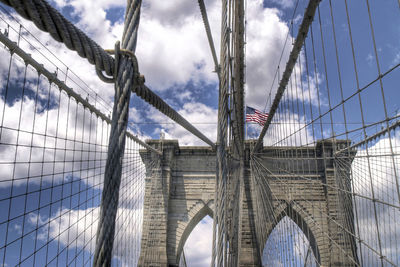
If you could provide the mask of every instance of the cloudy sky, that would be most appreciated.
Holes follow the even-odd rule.
[[[212,140],[216,140],[217,105],[218,101],[218,83],[199,10],[197,1],[181,0],[160,1],[156,0],[144,0],[142,10],[136,55],[139,61],[140,72],[146,77],[146,84],[182,115]],[[301,22],[307,1],[300,1],[296,7],[296,0],[247,0],[246,91],[246,104],[255,108],[268,111],[277,86],[277,82],[283,71],[298,27]],[[69,78],[67,84],[78,91],[80,86],[88,86],[92,91],[82,93],[104,113],[109,115],[113,96],[113,86],[105,84],[98,79],[92,66],[39,30],[29,22],[19,18],[23,25],[52,52],[35,53],[34,57],[51,71],[60,71],[59,79],[68,71]],[[51,4],[104,48],[113,48],[116,41],[121,39],[123,28],[126,0],[52,0]],[[400,62],[400,29],[399,8],[396,0],[371,1],[377,39],[377,49],[383,73]],[[203,145],[205,144],[134,95],[130,107],[130,131],[145,138],[158,138],[161,131],[166,132],[166,138],[179,139],[180,145]],[[368,18],[365,1],[357,0],[349,3],[354,38],[357,49],[355,57],[359,65],[359,82],[362,87],[377,76],[374,50],[368,26]],[[345,96],[349,96],[358,89],[352,71],[352,60],[344,7],[341,2],[334,6],[338,44],[342,61],[343,81],[346,85]],[[195,229],[187,242],[185,250],[189,266],[207,266],[209,261],[212,218],[205,218]],[[316,53],[317,70],[311,75],[311,83],[306,89],[310,96],[307,102],[317,108],[319,100],[322,112],[329,110],[327,93],[322,87],[327,78],[323,68],[323,58],[318,49]],[[220,1],[205,0],[217,54],[220,46]],[[387,95],[386,104],[390,115],[398,114],[400,96],[395,75],[389,75],[384,81]],[[322,30],[331,27],[328,7],[330,1],[322,1],[321,8]],[[348,121],[361,122],[360,114],[351,99],[347,107]],[[369,122],[384,119],[384,110],[370,108],[365,111]],[[376,105],[377,97],[371,90],[378,90],[377,85],[363,95],[364,106],[371,107]],[[312,137],[309,128],[297,133],[311,140],[333,134],[327,129]],[[5,101],[3,96],[0,105],[9,104],[9,114],[13,114],[12,110],[19,108],[10,96]],[[0,63],[1,76],[0,81],[3,85],[9,62],[2,59]],[[332,34],[327,30],[326,51],[334,51]],[[294,114],[285,122],[308,120],[307,114]],[[256,137],[260,129],[258,125],[249,125],[249,137]],[[334,103],[340,101],[340,94],[338,90],[331,96]],[[3,124],[12,124],[19,120],[8,116]],[[326,55],[328,63],[336,60],[333,52]],[[28,113],[34,103],[31,99],[24,108]],[[338,87],[338,80],[330,80],[330,87]],[[344,133],[343,124],[338,124],[335,130]],[[36,119],[45,121],[47,117],[42,112]],[[273,143],[275,136],[270,136],[265,142]],[[10,38],[16,40],[17,34],[10,31]],[[29,45],[22,40],[21,46],[29,50]],[[334,113],[334,121],[339,120],[340,114]],[[2,32],[6,27],[3,20],[0,25]],[[295,68],[299,75],[303,75],[305,71]],[[36,73],[28,73],[28,78],[33,78]],[[85,211],[98,214],[95,209]],[[318,95],[316,89],[319,84],[321,88]],[[22,78],[23,73],[14,73]],[[296,95],[291,95],[290,99],[296,99]],[[41,218],[31,218],[34,222]],[[2,56],[8,53],[2,50]],[[354,139],[363,138],[355,135]]]

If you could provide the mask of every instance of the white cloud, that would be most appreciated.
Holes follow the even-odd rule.
[[[164,90],[173,86],[179,85],[183,85],[192,80],[196,85],[201,81],[208,83],[217,83],[217,75],[213,73],[214,67],[203,24],[197,3],[192,1],[180,1],[150,1],[143,6],[138,39],[137,53],[140,66],[140,70],[146,77],[146,81],[154,90]],[[210,22],[214,33],[214,37],[218,36],[219,23],[217,19],[219,11],[217,0],[209,3],[208,7]],[[214,38],[217,48],[219,38]]]
[[[366,60],[369,66],[371,67],[373,63],[374,57],[373,58],[371,51],[369,54],[368,52],[368,56],[367,54]]]
[[[215,142],[216,140],[217,118],[217,110],[209,107],[204,104],[200,103],[186,103],[178,112],[204,134],[208,138]],[[181,146],[182,145],[205,145],[203,141],[198,138],[190,133],[184,128],[177,124],[162,124],[162,122],[165,122],[165,116],[159,112],[152,109],[150,116],[154,121],[160,122],[162,126],[166,133],[166,139],[178,139]],[[172,121],[168,119],[168,122],[172,122]],[[161,131],[157,128],[157,132]]]
[[[309,241],[304,233],[294,221],[287,216],[284,216],[271,232],[263,250],[262,259],[263,266],[269,266],[274,267],[278,266],[281,267],[285,266],[287,259],[294,261],[298,266],[317,266],[315,257],[312,251],[310,251],[307,257],[307,251],[309,248]],[[305,264],[306,256],[307,258],[307,264]],[[282,254],[282,249],[286,252]]]
[[[268,130],[266,135],[263,140],[263,146],[309,146],[314,144],[314,139],[311,130],[311,126],[307,124],[309,123],[304,116],[301,116],[288,110],[284,110],[276,113],[274,118]],[[247,135],[249,139],[259,138],[258,137],[262,129],[263,126],[253,123],[247,125]]]
[[[184,102],[186,100],[190,101],[194,101],[195,100],[193,96],[192,97],[192,92],[188,90],[186,91],[185,91],[181,93],[176,96],[181,102]]]
[[[96,237],[99,215],[99,207],[94,208],[80,209],[72,210],[64,208],[59,210],[49,218],[45,218],[41,216],[30,214],[29,219],[30,224],[39,226],[39,230],[38,239],[43,242],[50,240],[54,240],[60,243],[61,250],[66,247],[69,249],[83,249],[89,252],[94,253],[96,242]],[[141,228],[142,210],[119,208],[117,214],[116,229],[116,237],[114,241],[115,246],[113,252],[114,260],[119,260],[123,266],[129,266],[128,263],[133,259],[127,259],[128,256],[132,256],[129,252],[134,251],[135,247],[140,245],[141,231],[134,231]],[[131,220],[128,228],[126,224]]]
[[[387,265],[386,259],[394,263],[398,262],[398,251],[400,231],[396,226],[400,218],[399,209],[390,205],[399,206],[399,197],[397,189],[397,181],[400,169],[400,134],[393,131],[391,140],[386,135],[368,144],[368,153],[365,146],[359,147],[351,166],[351,175],[352,189],[356,195],[353,199],[353,206],[356,241],[359,258],[365,266],[376,266],[380,265],[381,258],[379,254],[380,248],[377,242],[380,242],[382,251],[384,265]],[[283,249],[288,256],[297,262],[303,259],[309,243],[299,228],[290,220],[285,218],[274,228],[267,241],[264,250],[263,262],[268,266],[284,266],[284,258],[278,258]],[[338,157],[339,167],[349,167],[349,160],[347,156],[343,158]],[[391,141],[393,149],[392,153],[390,143]],[[346,195],[342,191],[340,196]],[[376,201],[372,201],[373,194]],[[383,204],[382,201],[390,204]],[[338,219],[334,219],[339,223]],[[379,228],[379,236],[377,230]],[[290,235],[286,234],[290,231]]]
[[[324,76],[318,72],[316,74],[310,73],[309,77],[306,74],[305,57],[304,53],[300,53],[299,57],[302,65],[296,64],[293,70],[292,74],[285,91],[285,95],[290,99],[297,100],[301,103],[303,102],[307,104],[310,103],[316,106],[320,105],[323,106],[327,105],[325,98],[321,93],[318,94],[324,80]]]
[[[200,84],[217,84],[217,78],[208,45],[204,28],[196,1],[177,0],[167,1],[150,0],[143,2],[143,6],[139,34],[137,54],[141,73],[145,75],[147,83],[151,88],[160,91],[179,85],[184,85],[191,81],[196,87]],[[264,107],[268,92],[288,29],[287,25],[281,20],[279,11],[275,9],[263,9],[263,0],[255,0],[248,3],[247,85],[246,102],[258,108]],[[72,15],[77,17],[77,24],[104,48],[112,48],[116,40],[121,39],[123,26],[122,19],[113,24],[106,19],[107,8],[125,5],[124,0],[78,1],[54,0],[58,7],[70,6],[74,9]],[[114,93],[112,85],[105,84],[98,79],[92,66],[62,45],[52,40],[49,35],[38,30],[29,22],[21,20],[38,39],[47,44],[48,48],[63,62],[83,78],[86,83],[110,104]],[[87,210],[69,210],[63,209],[49,219],[39,217],[42,223],[49,222],[51,236],[59,239],[64,245],[71,241],[63,234],[57,237],[58,229],[69,229],[70,238],[79,237],[74,246],[82,247],[84,240],[90,240],[87,234],[96,232],[97,224],[91,225],[87,224],[96,219],[98,211],[95,207]],[[217,110],[197,101],[189,90],[175,97],[181,101],[189,100],[177,111],[190,122],[203,124],[194,124],[201,132],[212,140],[216,141],[217,117]],[[194,232],[194,239],[198,249],[194,250],[197,254],[192,254],[188,248],[188,259],[192,262],[198,260],[200,265],[210,262],[208,256],[203,256],[210,247],[210,238],[204,240],[202,231],[210,233],[210,221],[205,225],[199,224],[200,233]],[[178,138],[181,145],[204,145],[204,143],[181,127],[175,124],[162,125],[167,133],[167,138]],[[206,1],[217,52],[219,51],[220,5],[219,1]],[[30,53],[52,71],[56,70],[45,58],[23,41],[22,47]],[[165,121],[167,117],[152,109],[148,117],[160,123]],[[9,117],[11,125],[17,113],[18,100],[6,111],[15,115]],[[32,100],[27,98],[24,109],[31,112],[26,120],[32,119]],[[280,70],[283,71],[291,46],[286,46]],[[131,120],[139,123],[138,111],[134,107],[130,111]],[[36,114],[39,126],[43,127],[45,120],[45,113]],[[53,220],[56,216],[65,213],[72,218],[71,223],[63,217]],[[56,110],[50,109],[49,114],[50,121],[55,121]],[[285,1],[280,4],[284,7],[289,7],[293,1]],[[76,90],[79,90],[70,80],[66,82]],[[300,135],[307,136],[308,132],[300,130]],[[9,150],[1,155],[14,155]],[[38,146],[42,146],[39,139],[34,139]],[[62,112],[64,120],[67,113],[63,108]],[[87,221],[81,219],[90,213]],[[129,239],[138,238],[129,233]],[[46,52],[46,57],[56,58]],[[76,228],[68,228],[75,223]],[[31,125],[29,120],[24,125]],[[30,136],[23,137],[30,141]],[[78,232],[84,234],[78,237]],[[55,133],[52,127],[51,134]]]
[[[56,183],[73,175],[80,175],[93,178],[84,179],[84,183],[97,184],[104,177],[94,174],[102,171],[89,168],[90,161],[95,159],[101,151],[106,152],[104,144],[108,141],[106,125],[94,116],[80,107],[77,111],[81,112],[79,116],[75,116],[76,104],[70,100],[70,107],[68,111],[68,99],[64,93],[59,107],[47,108],[47,97],[40,100],[46,103],[41,107],[35,104],[35,100],[27,97],[17,100],[11,105],[5,105],[3,126],[1,138],[3,144],[9,144],[1,147],[0,162],[14,162],[18,164],[2,164],[2,171],[0,175],[0,181],[9,181],[0,183],[0,187],[8,186],[11,179],[24,178],[14,181],[14,185],[26,184],[26,177],[37,177],[34,179],[30,179],[30,183],[48,182],[54,181]],[[71,153],[74,148],[83,152],[77,153]],[[0,105],[3,108],[4,102],[1,98]],[[102,161],[98,160],[94,163],[99,165]],[[94,144],[97,144],[96,150]],[[89,169],[88,171],[79,171]],[[104,135],[100,136],[103,131]],[[23,101],[21,109],[21,101]],[[91,132],[89,127],[91,124]]]
[[[294,6],[295,0],[269,0],[272,2],[277,4],[283,8],[290,8]]]
[[[246,57],[247,63],[246,67],[247,81],[246,101],[248,105],[253,106],[260,110],[264,108],[279,60],[289,27],[280,18],[280,12],[276,9],[263,9],[263,0],[248,1],[247,18],[248,16],[247,31],[247,52]],[[281,69],[284,68],[286,60],[290,52],[290,46],[284,48],[284,56],[281,65]]]
[[[387,135],[380,138],[376,141],[368,144],[368,153],[365,146],[360,147],[351,166],[353,186],[353,190],[358,195],[376,199],[394,205],[399,205],[399,198],[397,185],[397,181],[400,170],[400,137],[399,133],[394,132],[390,140]],[[356,197],[353,206],[356,212],[356,231],[359,227],[357,234],[361,241],[379,252],[377,227],[379,229],[379,233],[382,251],[385,258],[393,262],[398,262],[397,249],[399,245],[400,229],[397,227],[393,227],[400,219],[400,214],[399,210],[386,204],[382,204],[362,197]],[[358,253],[362,252],[364,265],[375,266],[380,264],[380,259],[379,255],[363,244],[358,244]],[[391,141],[393,150],[393,156],[390,146]],[[376,215],[374,210],[376,204]]]
[[[141,117],[139,112],[135,107],[131,107],[129,110],[129,120],[135,123],[136,122],[140,122],[142,121],[142,117]]]
[[[292,38],[291,34],[288,35],[289,25],[281,19],[282,13],[278,9],[264,8],[262,0],[248,1],[247,17],[248,17],[247,29],[246,80],[247,84],[246,97],[246,104],[262,111],[266,106],[267,112],[273,101],[281,78],[286,66],[292,47]],[[298,94],[288,93],[289,97],[303,101],[301,92],[304,91],[304,101],[317,105],[318,101],[317,87],[323,82],[323,77],[320,73],[314,74],[310,71],[310,80],[308,81],[306,77],[305,57],[304,53],[300,53],[299,57],[302,65],[296,64],[292,74],[293,84],[297,89]],[[326,104],[320,95],[321,106]],[[290,91],[290,84],[286,87],[286,91]],[[295,20],[300,20],[301,16],[297,16]],[[285,1],[281,4],[292,2],[294,1]],[[295,74],[297,81],[297,86],[295,86]],[[279,67],[279,74],[277,74],[278,65]],[[284,40],[288,37],[286,44]],[[300,82],[301,77],[302,85]]]
[[[396,179],[394,173],[396,168],[397,176],[400,169],[400,157],[398,156],[400,153],[400,149],[398,145],[400,142],[400,136],[398,133],[389,140],[388,136],[378,139],[377,143],[369,144],[368,147],[368,152],[364,146],[363,148],[358,150],[355,158],[352,164],[352,174],[354,178],[355,191],[362,195],[372,197],[372,191],[371,187],[372,185],[375,192],[375,197],[380,200],[395,204],[399,201],[395,185],[396,185]],[[391,153],[390,143],[391,140],[394,155],[392,159]],[[368,162],[369,162],[371,169],[371,174],[369,171]],[[366,158],[368,154],[370,158]]]
[[[188,17],[191,17],[198,14],[199,10],[197,3],[192,1],[187,1],[177,0],[165,1],[149,0],[143,2],[143,9],[146,14],[147,12],[147,18],[159,20],[162,24],[177,25],[181,25],[185,23]]]
[[[397,53],[396,53],[392,62],[393,65],[396,65],[400,63],[400,52],[399,52]]]
[[[213,221],[211,217],[205,216],[193,230],[189,236],[185,244],[184,249],[186,257],[187,265],[192,267],[206,267],[210,266],[211,261],[212,243],[212,231]]]
[[[40,183],[40,175],[44,173],[43,182],[51,182],[52,178],[56,183],[64,179],[69,179],[74,169],[77,176],[76,170],[85,169],[90,162],[79,162],[88,158],[88,153],[71,153],[72,148],[87,150],[97,144],[97,153],[107,150],[105,145],[108,141],[106,125],[80,106],[76,115],[76,101],[71,98],[69,110],[67,96],[63,92],[59,110],[58,106],[59,90],[52,86],[50,97],[51,108],[47,109],[49,84],[45,77],[41,75],[39,86],[36,86],[38,74],[30,65],[27,70],[27,80],[25,96],[22,100],[18,95],[13,100],[8,99],[6,106],[4,100],[0,98],[1,114],[5,105],[3,126],[12,129],[18,129],[19,117],[21,113],[21,125],[19,129],[27,132],[19,132],[17,152],[15,145],[1,146],[0,160],[9,162],[13,161],[16,154],[16,162],[36,162],[29,164],[22,164],[15,165],[15,170],[12,164],[2,164],[3,171],[0,175],[0,181],[7,181],[10,177],[19,178],[30,176],[39,177],[35,179],[29,179],[33,183]],[[114,94],[114,86],[100,81],[95,72],[94,66],[89,64],[86,59],[81,58],[73,51],[68,50],[64,45],[53,40],[48,34],[41,31],[29,21],[19,18],[30,34],[23,29],[19,45],[25,52],[29,53],[50,72],[58,71],[58,78],[64,81],[64,75],[68,71],[67,85],[107,115],[109,114]],[[10,75],[10,85],[22,87],[25,64],[18,56],[14,54]],[[2,45],[0,49],[0,54],[3,59],[0,64],[0,80],[4,85],[8,75],[9,53]],[[2,130],[2,142],[13,144],[17,143],[17,130]],[[84,183],[99,184],[102,171],[97,169],[88,171],[87,176],[93,176],[93,179],[85,179]],[[16,21],[6,18],[10,25],[9,38],[15,42],[18,38],[17,32],[13,29],[19,29],[19,25]],[[95,38],[109,36],[102,41],[113,45],[114,41],[112,35],[98,32],[91,35]],[[112,31],[122,31],[121,25],[116,24],[111,27],[105,16],[101,19],[107,22],[102,26]],[[137,110],[133,107],[130,111],[131,121],[136,122],[141,119],[137,116]],[[86,6],[81,7],[77,6],[74,12],[90,12]],[[15,185],[24,184],[26,179],[13,181]],[[8,186],[11,182],[1,182],[0,187]],[[74,144],[73,140],[84,140],[84,144],[79,143]],[[35,105],[35,93],[37,89],[38,95],[38,100]],[[95,158],[95,153],[90,153],[89,160]],[[60,162],[55,164],[45,163],[53,160]],[[31,159],[29,146],[33,146]],[[61,151],[64,146],[68,149],[65,153]],[[44,132],[48,135],[48,139],[44,139]],[[59,174],[54,176],[48,175],[54,172]],[[46,44],[46,48],[36,40]],[[5,86],[1,86],[0,91],[5,90]],[[50,136],[58,136],[57,141]],[[73,1],[68,4],[78,4]],[[43,145],[49,149],[43,150]],[[55,152],[51,147],[57,147]],[[100,160],[95,162],[100,165]],[[88,145],[89,139],[92,144]],[[106,100],[101,102],[100,98]],[[45,164],[40,163],[44,160]],[[67,138],[66,142],[63,138]]]
[[[71,51],[62,44],[52,39],[49,34],[41,31],[29,21],[19,18],[23,26],[22,34],[19,45],[26,53],[31,54],[34,59],[45,67],[49,72],[58,73],[58,78],[63,81],[65,80],[67,85],[71,87],[77,93],[81,95],[85,98],[89,95],[88,101],[104,112],[108,114],[114,95],[113,85],[104,83],[97,77],[94,66],[88,63],[87,59],[79,57],[75,51]],[[9,38],[13,41],[18,40],[17,30],[19,29],[19,23],[13,20],[7,19],[7,21],[11,26],[9,33]],[[103,39],[103,45],[106,47],[114,46],[115,39],[109,34],[106,35],[98,34],[98,36],[108,36],[108,41]],[[23,72],[15,73],[14,71],[11,76],[14,79],[22,79]],[[7,66],[2,66],[2,75],[6,74],[5,72],[8,68],[8,62],[4,62]],[[27,78],[32,79],[37,77],[37,73],[33,72]],[[113,26],[113,29],[118,29],[118,26]],[[25,29],[28,29],[30,33],[27,33]],[[0,27],[4,26],[0,24]],[[97,36],[91,36],[92,38]]]
[[[57,3],[60,8],[67,6],[69,6],[73,8],[72,16],[79,17],[75,25],[79,28],[84,29],[84,32],[90,36],[104,48],[113,48],[115,41],[121,39],[123,28],[123,18],[113,25],[111,25],[111,21],[106,19],[106,10],[112,7],[124,7],[126,2],[121,0],[113,1],[108,0],[94,1],[85,1],[73,0],[71,1],[58,1]]]

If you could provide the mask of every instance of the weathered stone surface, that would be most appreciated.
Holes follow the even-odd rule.
[[[242,196],[239,257],[239,266],[261,266],[261,253],[270,233],[281,219],[287,214],[301,228],[309,240],[313,251],[322,266],[353,266],[356,260],[355,243],[350,233],[354,232],[352,202],[336,188],[351,190],[350,183],[347,178],[343,181],[337,177],[343,177],[343,173],[348,174],[349,170],[336,163],[332,154],[333,146],[343,146],[345,141],[324,141],[315,147],[291,148],[285,147],[287,158],[271,159],[275,152],[271,148],[265,147],[259,156],[266,167],[275,173],[268,176],[271,197],[267,200],[272,201],[271,220],[265,222],[264,233],[256,238],[255,224],[257,220],[255,186],[252,181],[249,160],[249,144],[247,144],[245,168],[241,192]],[[190,233],[200,220],[207,215],[213,216],[215,187],[216,154],[208,147],[180,147],[176,140],[150,140],[149,144],[163,151],[163,157],[147,151],[142,151],[141,155],[145,163],[147,172],[141,252],[138,266],[177,266],[182,249]],[[341,226],[335,225],[327,217],[335,219]],[[279,170],[292,170],[290,175]],[[335,175],[339,170],[342,175]]]

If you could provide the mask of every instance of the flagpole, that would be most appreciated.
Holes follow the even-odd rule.
[[[247,117],[247,109],[246,107],[245,118],[245,140],[247,140],[247,130],[248,124],[246,119]]]
[[[249,123],[245,122],[246,127],[245,130],[245,140],[247,140],[247,130],[248,124]]]

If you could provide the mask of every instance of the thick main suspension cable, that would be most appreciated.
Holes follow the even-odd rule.
[[[11,51],[23,59],[25,63],[30,65],[38,71],[42,75],[48,79],[48,80],[57,85],[60,89],[64,91],[70,96],[87,108],[93,113],[109,124],[111,124],[111,119],[91,104],[79,94],[77,93],[63,82],[57,78],[55,74],[48,71],[43,65],[39,63],[28,54],[21,49],[16,43],[12,41],[2,33],[0,31],[0,42],[4,44]],[[161,154],[161,152],[155,149],[135,136],[131,133],[127,131],[127,137],[149,150],[158,154]]]
[[[26,1],[18,0],[14,1],[6,0],[0,0],[3,3],[12,7],[23,17],[34,22],[37,27],[43,31],[47,32],[56,40],[65,44],[68,48],[77,52],[82,57],[88,59],[89,63],[95,65],[98,70],[103,71],[110,76],[114,76],[115,72],[114,67],[115,63],[113,58],[93,40],[70,22],[59,12],[44,0],[38,0]],[[215,144],[192,125],[170,106],[165,102],[156,94],[146,86],[135,86],[133,92],[157,109],[209,145],[214,149]],[[131,48],[136,42],[136,37],[129,40],[123,40],[123,44]],[[127,26],[130,29],[135,26],[134,24]],[[139,14],[132,14],[133,17]]]

